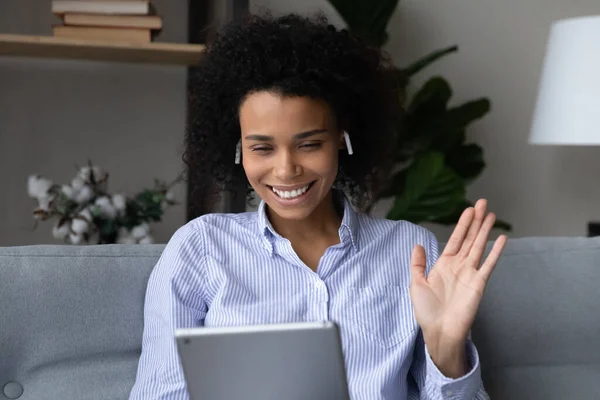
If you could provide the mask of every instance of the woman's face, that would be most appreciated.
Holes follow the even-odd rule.
[[[338,152],[342,145],[342,134],[336,130],[331,110],[325,102],[307,97],[285,97],[266,91],[261,91],[248,96],[242,104],[239,111],[242,141],[242,163],[249,182],[255,191],[266,203],[271,211],[276,213],[280,218],[298,220],[305,219],[318,207],[329,193],[337,174],[338,166]]]

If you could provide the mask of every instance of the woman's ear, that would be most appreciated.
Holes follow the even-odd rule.
[[[344,136],[344,132],[342,129],[339,133],[339,144],[338,148],[341,150],[346,148],[345,138]]]

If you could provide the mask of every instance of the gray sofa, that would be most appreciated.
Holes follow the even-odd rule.
[[[0,247],[0,399],[45,400],[126,399],[134,381],[141,344],[143,321],[143,303],[147,279],[162,250],[163,245],[107,245],[83,247],[59,246]],[[504,254],[490,282],[473,331],[473,339],[480,352],[484,382],[492,399],[562,399],[600,399],[600,238],[523,238],[510,240]]]

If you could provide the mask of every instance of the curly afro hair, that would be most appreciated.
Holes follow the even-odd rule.
[[[329,105],[339,129],[347,131],[351,137],[354,153],[351,157],[344,150],[340,154],[338,174],[334,186],[343,191],[356,207],[363,210],[370,205],[379,186],[380,179],[391,168],[391,152],[396,137],[400,114],[399,93],[395,84],[390,78],[391,62],[385,53],[353,36],[346,30],[335,29],[321,13],[309,18],[292,14],[277,17],[265,14],[249,16],[242,21],[226,25],[207,46],[203,59],[190,73],[190,117],[183,159],[189,171],[188,177],[192,187],[205,194],[238,187],[250,188],[241,165],[234,164],[236,145],[241,136],[238,111],[246,95],[260,91],[269,91],[284,96],[306,96],[323,100]],[[192,191],[190,195],[192,205],[203,202]]]

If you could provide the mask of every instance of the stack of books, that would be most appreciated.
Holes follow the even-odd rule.
[[[156,33],[162,29],[162,18],[156,14],[150,0],[52,0],[52,12],[62,19],[63,25],[53,25],[53,36],[91,40],[98,40],[106,42],[145,43],[151,42]]]

